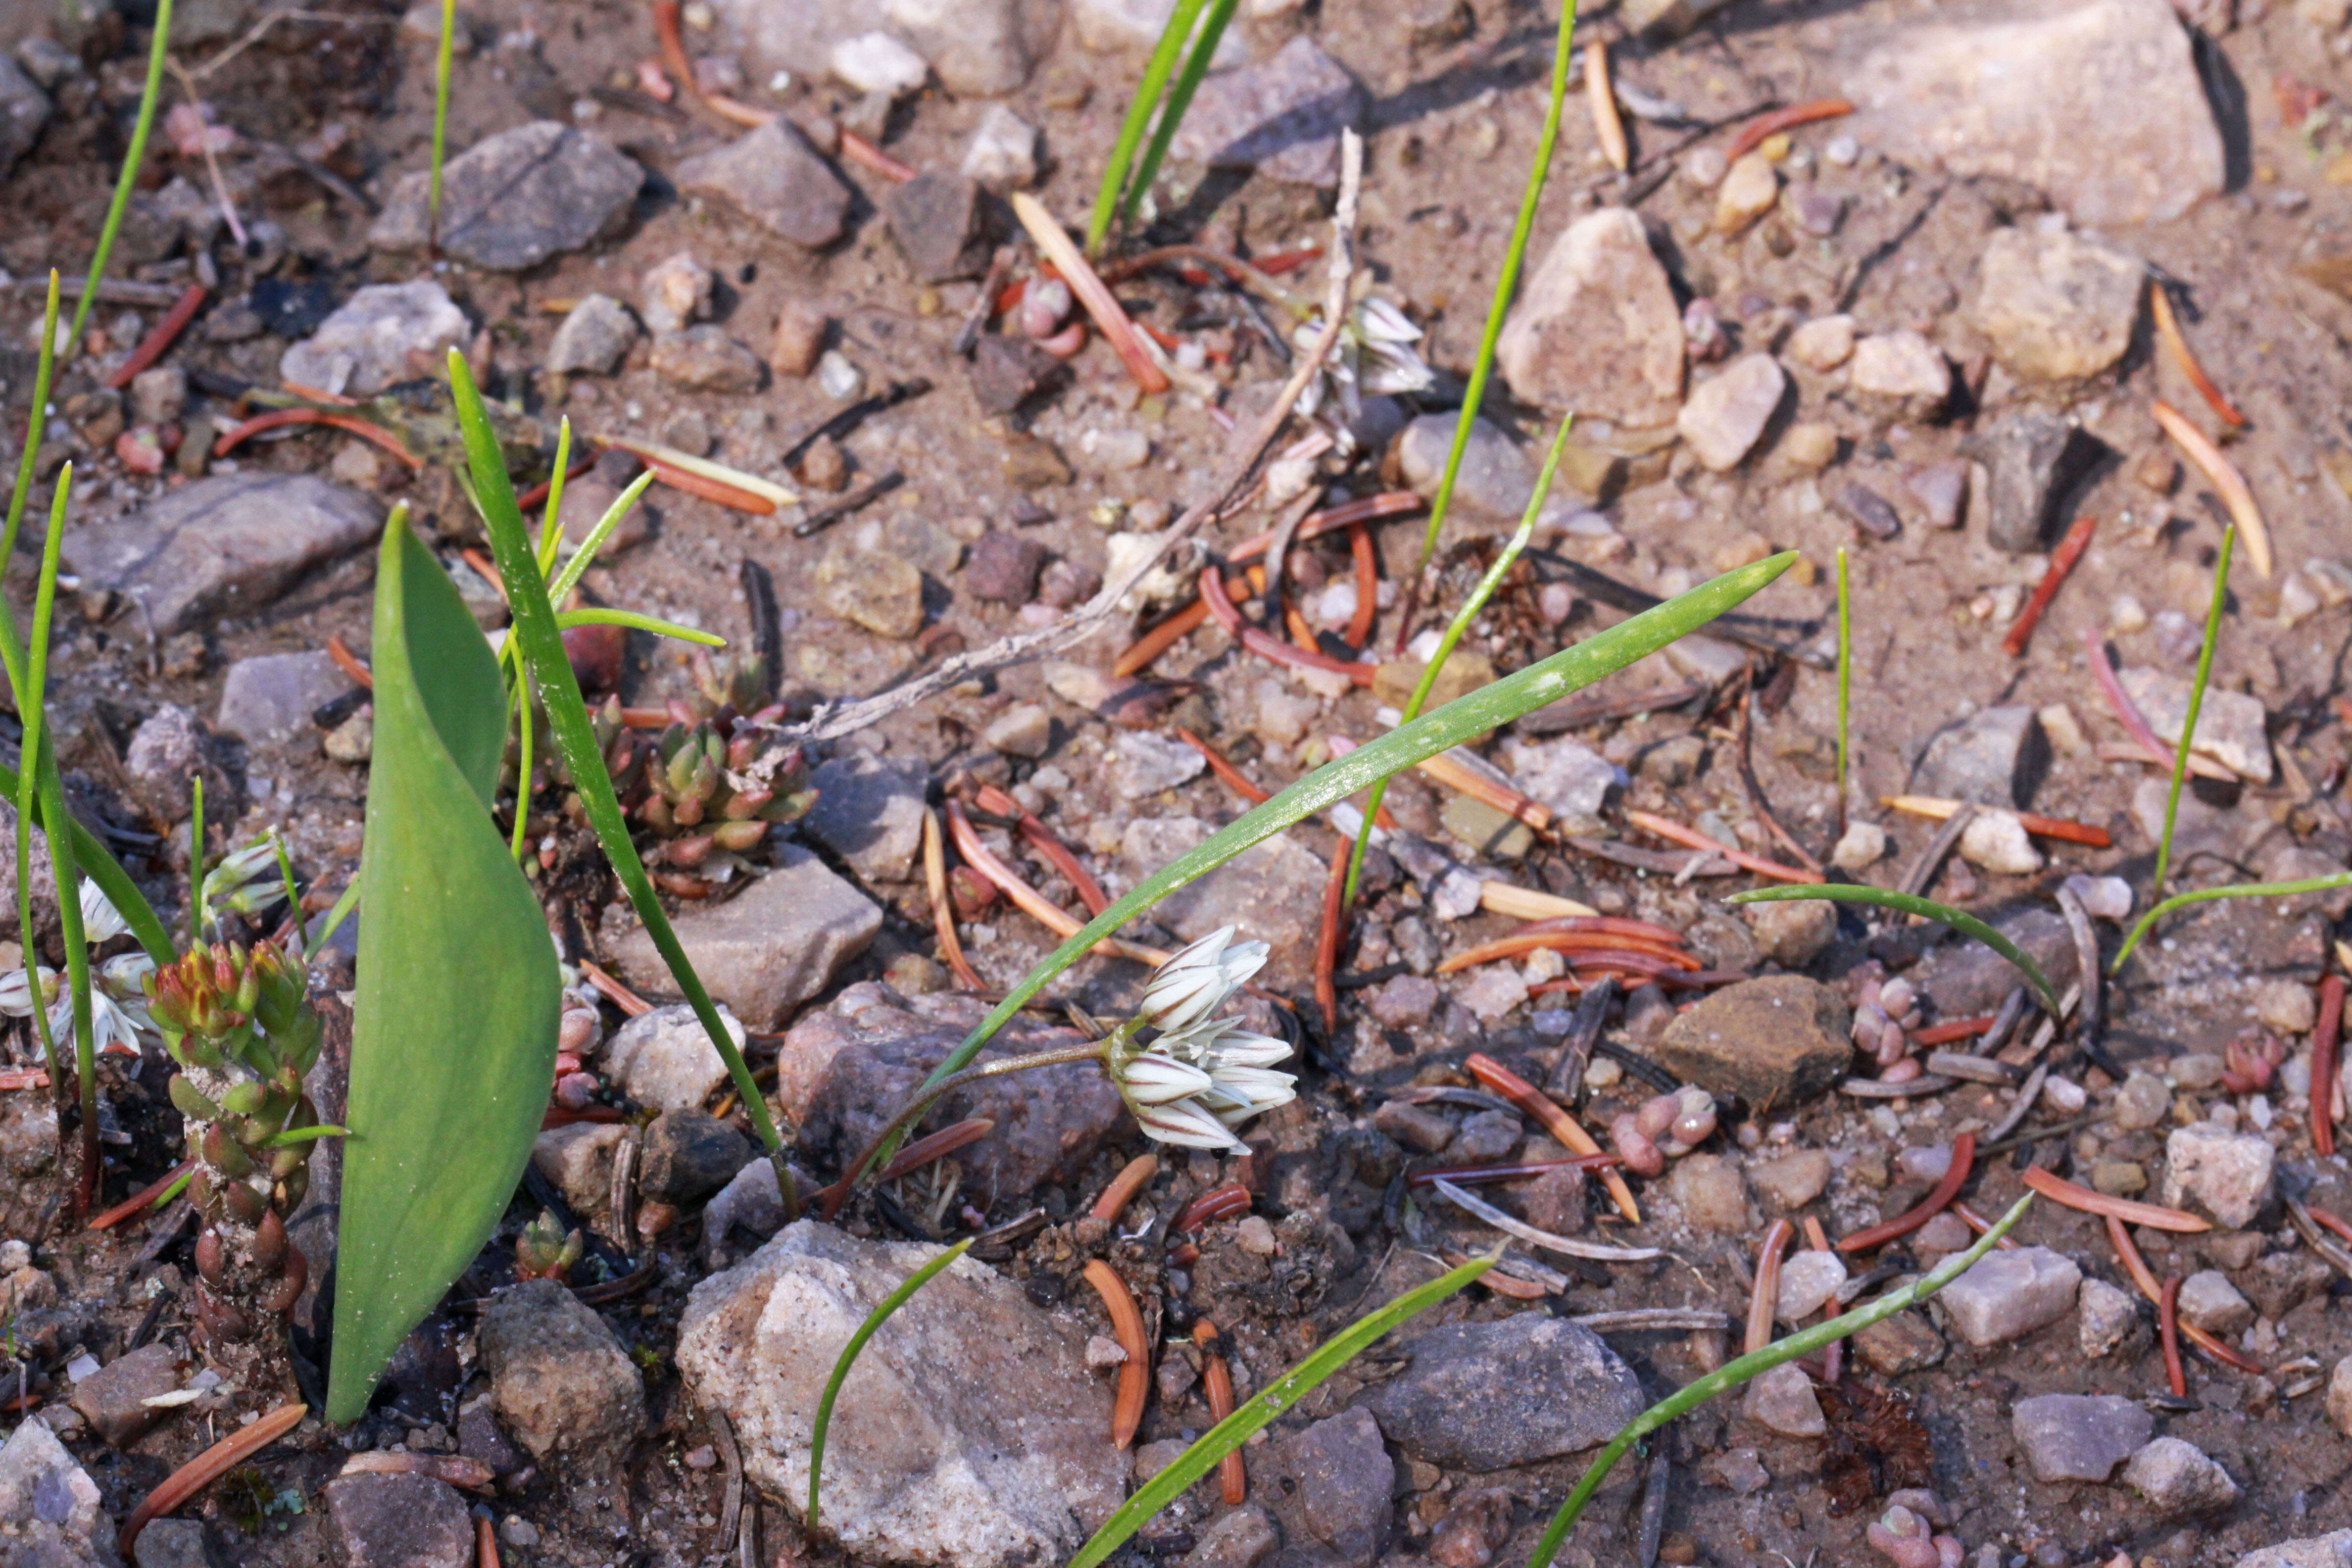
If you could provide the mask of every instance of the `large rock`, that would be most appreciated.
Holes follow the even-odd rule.
[[[1736,467],[1754,446],[1780,404],[1787,385],[1786,374],[1769,353],[1759,352],[1743,356],[1717,374],[1696,387],[1677,415],[1677,430],[1704,466],[1719,472]]]
[[[2233,1132],[2211,1122],[2201,1121],[2176,1129],[2168,1139],[2161,1203],[2178,1208],[2192,1200],[2228,1229],[2247,1229],[2268,1205],[2272,1193],[2275,1151],[2265,1138],[2255,1132]]]
[[[2012,988],[2026,982],[2022,973],[2004,957],[1974,940],[1961,938],[1948,942],[1931,952],[1909,975],[1919,993],[1933,1001],[1936,1016],[1948,1018],[1994,1013]],[[2078,975],[2078,960],[2071,931],[2063,918],[2048,910],[2032,909],[1990,922],[2039,966],[2061,997]]]
[[[2127,349],[2138,312],[2144,268],[2134,259],[2065,232],[2013,227],[1995,230],[1981,259],[1973,313],[2002,364],[2020,376],[2057,382],[2093,375],[2116,363]]]
[[[2292,1540],[2241,1556],[2234,1568],[2340,1568],[2352,1559],[2352,1528],[2320,1536]]]
[[[1578,219],[1552,243],[1513,307],[1498,342],[1497,362],[1514,394],[1524,401],[1636,427],[1655,427],[1673,422],[1680,405],[1685,350],[1682,319],[1664,269],[1652,251],[1638,216],[1627,208],[1606,208]]]
[[[807,850],[787,846],[777,850],[777,868],[754,880],[742,893],[722,903],[688,908],[673,918],[673,925],[691,963],[713,997],[725,1004],[754,1031],[778,1028],[793,1010],[824,990],[842,965],[863,951],[882,925],[881,909]],[[656,948],[642,927],[633,927],[611,945],[614,963],[635,985],[667,992],[676,984]]]
[[[0,55],[0,177],[5,177],[26,153],[30,151],[53,113],[54,104],[47,93],[11,58]]]
[[[1937,733],[1929,742],[1914,773],[1914,783],[1921,793],[1984,805],[2011,807],[2026,805],[2049,763],[2049,746],[2032,706],[2021,704],[1987,708]]]
[[[718,201],[782,238],[810,250],[830,245],[843,235],[854,192],[798,130],[780,119],[717,149],[683,161],[675,174],[680,192]]]
[[[142,605],[156,637],[164,637],[268,608],[297,578],[375,541],[383,515],[369,498],[313,476],[255,472],[201,479],[123,518],[71,530],[65,552],[88,587],[105,586]]]
[[[858,1559],[971,1568],[1066,1559],[1123,1500],[1129,1459],[1107,1442],[1110,1386],[1086,1371],[1086,1331],[1032,1306],[1019,1287],[966,1257],[910,1298],[867,1343],[833,1412],[824,1458],[823,1528]],[[810,1441],[817,1405],[838,1353],[875,1307],[938,1249],[917,1245],[865,1243],[808,1220],[789,1226],[739,1267],[695,1286],[679,1324],[677,1362],[695,1404],[725,1412],[734,1426],[749,1479],[797,1510],[808,1496]]]
[[[1422,1334],[1403,1348],[1411,1364],[1364,1401],[1390,1439],[1412,1458],[1442,1466],[1486,1472],[1582,1452],[1612,1438],[1646,1404],[1635,1375],[1595,1333],[1565,1320],[1529,1311],[1498,1321],[1446,1325]]]
[[[2026,406],[2005,416],[1989,429],[1962,442],[1962,453],[1986,465],[1989,543],[2013,555],[2043,550],[2053,531],[2053,513],[2095,463],[2103,450],[2099,443],[2069,422],[2042,409]]]
[[[184,1359],[167,1344],[151,1343],[119,1356],[73,1385],[70,1403],[101,1438],[116,1447],[127,1447],[153,1428],[170,1413],[170,1407],[146,1405],[148,1399],[173,1393],[180,1387]]]
[[[45,1421],[26,1418],[0,1448],[0,1562],[26,1568],[107,1568],[116,1563],[111,1525],[102,1509],[100,1489],[67,1451]]]
[[[1285,833],[1263,842],[1168,896],[1154,909],[1154,918],[1189,942],[1228,924],[1237,927],[1243,936],[1269,942],[1273,953],[1263,982],[1280,990],[1309,986],[1314,940],[1329,866],[1297,839]],[[1122,837],[1121,856],[1131,876],[1143,877],[1204,841],[1214,829],[1199,818],[1187,817],[1132,818]]]
[[[350,1568],[469,1568],[476,1561],[476,1529],[465,1501],[450,1484],[425,1475],[362,1472],[336,1478],[322,1489],[331,1531],[342,1548],[340,1560]]]
[[[920,569],[899,553],[862,549],[855,538],[835,539],[818,563],[814,581],[823,605],[835,616],[881,637],[901,641],[914,638],[923,626],[922,585]]]
[[[1834,991],[1800,975],[1776,975],[1740,982],[1717,992],[1674,1019],[1654,1050],[1659,1064],[1676,1076],[1708,1089],[1741,1095],[1759,1112],[1790,1106],[1823,1094],[1843,1076],[1853,1057],[1849,1007]]]
[[[966,1037],[986,1012],[978,999],[950,992],[903,999],[876,984],[848,986],[830,1008],[803,1017],[786,1033],[778,1049],[777,1105],[799,1127],[798,1148],[803,1158],[840,1167],[857,1157],[933,1068]],[[972,1117],[991,1118],[995,1129],[955,1156],[976,1190],[1024,1194],[1046,1180],[1072,1177],[1122,1122],[1118,1096],[1096,1064],[1081,1061],[984,1080],[946,1097],[928,1115],[929,1124],[944,1125]],[[1076,1043],[1070,1030],[1036,1026],[1022,1017],[997,1034],[981,1061]]]
[[[2060,1481],[2106,1482],[2118,1466],[2147,1444],[2153,1434],[2154,1417],[2135,1401],[2113,1394],[2087,1395],[2055,1394],[2019,1400],[2012,1408],[2012,1433],[2036,1479],[2046,1484]]]
[[[2071,1259],[2044,1247],[1998,1250],[1980,1259],[1933,1298],[1963,1340],[1979,1346],[2009,1343],[2063,1318],[2074,1307],[2083,1276]]]
[[[816,804],[801,822],[799,830],[828,849],[867,882],[905,880],[922,840],[928,768],[919,759],[885,758],[863,750],[852,750],[816,767],[810,783],[819,792]]]
[[[644,1390],[636,1366],[602,1318],[557,1279],[528,1281],[495,1296],[484,1318],[480,1339],[482,1358],[492,1378],[492,1395],[499,1416],[518,1440],[542,1462],[558,1458],[604,1471],[619,1466],[646,1425]]]
[[[429,377],[446,371],[441,358],[447,348],[463,344],[471,333],[467,319],[438,282],[422,279],[402,284],[377,284],[361,288],[307,339],[289,347],[279,359],[281,379],[340,395],[365,397],[397,383]]]
[[[2067,5],[2028,3],[1952,24],[1907,24],[1841,78],[1843,89],[1862,109],[1862,126],[1874,145],[1901,161],[1940,163],[1956,177],[2006,177],[2042,188],[2080,225],[2104,226],[2168,220],[2224,185],[2224,146],[2202,87],[2187,33],[2167,0],[2091,0]]]
[[[447,163],[444,170],[438,237],[442,251],[460,260],[492,270],[515,271],[605,237],[625,223],[645,174],[638,163],[598,138],[554,121],[537,121],[492,135]],[[421,171],[402,176],[369,234],[371,245],[389,250],[421,250],[428,240],[428,173]]]
[[[2274,765],[2266,729],[2267,710],[2259,698],[2214,684],[2207,687],[2190,750],[2210,758],[2252,783],[2268,784]],[[2192,683],[2152,668],[2134,666],[2120,672],[2121,684],[2157,735],[2169,748],[2177,746],[2186,721]]]
[[[1279,180],[1329,187],[1339,184],[1339,133],[1359,124],[1369,102],[1364,92],[1344,68],[1301,33],[1265,62],[1208,76],[1202,83],[1171,142],[1172,157],[1217,168],[1255,169]]]
[[[124,752],[124,769],[138,804],[161,820],[173,825],[189,818],[193,805],[193,780],[201,773],[206,797],[214,811],[226,817],[235,796],[233,787],[218,756],[219,750],[196,716],[184,707],[166,702],[140,724]]]
[[[1368,1568],[1381,1557],[1390,1539],[1397,1473],[1372,1415],[1359,1407],[1330,1416],[1286,1436],[1270,1454],[1256,1460],[1259,1475],[1273,1471],[1257,1494],[1274,1506],[1286,1539],[1318,1542],[1351,1568]]]
[[[324,651],[256,656],[239,660],[228,669],[214,726],[222,733],[241,739],[250,746],[282,743],[314,731],[313,711],[350,689],[351,680]]]

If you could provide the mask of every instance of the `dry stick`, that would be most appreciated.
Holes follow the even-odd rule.
[[[1475,1051],[1465,1059],[1465,1068],[1489,1089],[1513,1101],[1525,1113],[1537,1119],[1557,1142],[1574,1154],[1591,1155],[1604,1152],[1595,1139],[1562,1108],[1490,1057]],[[1641,1224],[1642,1213],[1629,1185],[1615,1169],[1605,1172],[1602,1178],[1615,1207],[1629,1223]]]
[[[2057,901],[2070,931],[2078,962],[2077,1047],[2083,1056],[2119,1082],[2126,1075],[2103,1046],[2103,969],[2097,938],[2088,912],[2075,891],[2062,886],[2056,895]]]
[[[904,484],[905,477],[902,471],[893,468],[877,479],[841,498],[812,510],[793,528],[793,538],[811,537]]]
[[[1611,166],[1622,174],[1630,168],[1630,148],[1611,83],[1607,45],[1597,37],[1585,46],[1585,83],[1589,110],[1593,122],[1597,142]]]
[[[1823,870],[1818,859],[1793,837],[1774,814],[1756,775],[1752,765],[1752,732],[1754,719],[1754,691],[1750,689],[1743,693],[1738,743],[1738,762],[1748,805],[1771,835],[1808,869],[1818,875]]]
[[[1566,1256],[1604,1262],[1644,1262],[1663,1255],[1660,1249],[1645,1247],[1623,1248],[1559,1236],[1525,1223],[1467,1192],[1444,1177],[1433,1177],[1429,1185],[1457,1207],[1493,1226],[1540,1248]]]
[[[1964,803],[1958,805],[1906,872],[1898,889],[1912,896],[1923,896],[1944,860],[1959,840],[1977,811],[1974,805]]]
[[[2022,655],[2039,619],[2086,548],[2095,528],[2095,518],[2087,512],[2076,519],[2054,552],[2051,563],[2021,613],[2004,637],[2001,647],[2012,658]]]
[[[627,1015],[634,1017],[653,1011],[653,1005],[636,994],[592,961],[583,960],[578,966],[593,987]]]
[[[281,1406],[210,1447],[173,1472],[142,1501],[122,1527],[116,1543],[120,1556],[132,1562],[134,1542],[148,1523],[179,1506],[217,1478],[238,1466],[296,1426],[307,1413],[307,1405],[297,1403]]]
[[[2158,331],[2178,364],[2215,414],[2232,428],[2243,427],[2247,417],[2231,405],[2203,369],[2182,335],[2169,299],[2168,290],[2159,282],[2153,285],[2152,312]]]
[[[1836,1244],[1836,1251],[1849,1253],[1879,1246],[1914,1232],[1952,1203],[1970,1175],[1975,1161],[1975,1134],[1963,1131],[1953,1140],[1948,1171],[1923,1202],[1896,1218],[1843,1237]]]
[[[2249,555],[2258,574],[2267,579],[2273,574],[2273,558],[2266,523],[2243,477],[2231,460],[2195,425],[2160,398],[2151,401],[2151,412],[2160,426],[2192,461],[2217,490],[2246,542]]]
[[[927,894],[932,909],[935,930],[943,958],[962,985],[972,991],[985,990],[984,984],[969,963],[955,929],[954,912],[947,887],[942,839],[936,812],[925,808],[923,850]]]
[[[1113,1446],[1121,1451],[1129,1447],[1140,1426],[1148,1392],[1150,1348],[1138,1305],[1124,1279],[1108,1263],[1098,1258],[1090,1260],[1084,1266],[1083,1276],[1100,1296],[1126,1360],[1119,1365],[1112,1423]]]
[[[2318,1015],[2313,1036],[2313,1065],[2310,1088],[2310,1123],[2314,1149],[2321,1157],[2332,1156],[2335,1151],[2334,1103],[2337,1088],[2337,1054],[2347,984],[2342,975],[2331,974],[2321,981]]]
[[[987,1135],[996,1126],[993,1119],[977,1116],[955,1123],[907,1144],[876,1175],[877,1184],[902,1177]]]
[[[1572,1104],[1582,1090],[1584,1075],[1589,1058],[1605,1025],[1610,1009],[1619,994],[1620,985],[1613,977],[1604,976],[1581,994],[1570,1027],[1563,1037],[1547,1088],[1551,1095],[1569,1098]]]

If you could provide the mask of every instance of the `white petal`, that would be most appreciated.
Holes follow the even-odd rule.
[[[1216,1150],[1238,1147],[1240,1142],[1217,1118],[1194,1100],[1181,1100],[1138,1114],[1139,1125],[1147,1137],[1175,1145]]]
[[[1127,1063],[1118,1074],[1121,1094],[1133,1105],[1162,1105],[1200,1093],[1213,1085],[1211,1076],[1198,1068],[1158,1053],[1147,1053]]]
[[[1283,1039],[1230,1027],[1204,1048],[1212,1074],[1222,1077],[1229,1068],[1261,1068],[1274,1067],[1289,1058],[1293,1048]]]
[[[1364,298],[1356,308],[1356,324],[1365,339],[1376,342],[1407,342],[1419,340],[1423,332],[1389,301],[1375,296]]]
[[[128,924],[96,882],[87,879],[81,882],[79,899],[87,941],[93,945],[127,931]]]

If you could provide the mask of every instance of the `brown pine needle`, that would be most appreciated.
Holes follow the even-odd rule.
[[[965,862],[1010,898],[1015,905],[1065,939],[1076,934],[1085,924],[1043,896],[988,849],[980,838],[960,803],[950,799],[946,805],[950,836]],[[1129,958],[1156,967],[1171,956],[1167,952],[1113,936],[1104,938],[1094,950],[1099,955]]]
[[[1010,198],[1014,213],[1041,251],[1072,289],[1145,395],[1167,392],[1171,382],[1135,331],[1134,324],[1049,211],[1028,193],[1015,191]]]
[[[1585,81],[1588,101],[1599,145],[1612,166],[1622,174],[1630,167],[1630,151],[1625,132],[1611,84],[1606,44],[1597,38],[1585,45]]]
[[[2167,289],[2159,283],[2153,288],[2152,311],[2157,330],[2181,370],[2215,414],[2232,428],[2243,427],[2247,422],[2245,416],[2232,406],[2202,368],[2182,334]]]
[[[125,1561],[134,1561],[133,1545],[148,1522],[173,1510],[220,1477],[238,1466],[294,1428],[309,1412],[306,1404],[295,1403],[279,1407],[205,1449],[170,1476],[142,1500],[123,1526],[118,1537],[117,1551]]]
[[[2161,399],[2153,399],[2150,411],[2163,429],[2200,469],[2220,495],[2246,543],[2248,554],[2258,574],[2266,579],[2273,575],[2273,559],[2267,526],[2252,492],[2240,471],[2203,432],[2179,412]]]
[[[1140,1426],[1149,1389],[1150,1349],[1139,1307],[1124,1279],[1108,1263],[1098,1258],[1087,1262],[1082,1274],[1101,1298],[1117,1340],[1128,1359],[1119,1366],[1111,1429],[1115,1447],[1122,1451],[1129,1447]]]
[[[1160,1164],[1155,1155],[1145,1153],[1129,1162],[1102,1193],[1089,1211],[1090,1217],[1115,1225],[1131,1200],[1157,1175]]]
[[[1542,1124],[1554,1140],[1574,1154],[1593,1155],[1604,1152],[1595,1139],[1564,1110],[1534,1087],[1485,1053],[1471,1053],[1464,1065],[1487,1088],[1509,1100]],[[1640,1224],[1643,1215],[1629,1185],[1616,1169],[1603,1171],[1603,1182],[1616,1208],[1629,1223]]]
[[[953,907],[948,892],[943,847],[937,815],[926,808],[923,849],[927,895],[930,904],[941,957],[966,990],[984,991],[985,985],[967,960],[955,928]]]

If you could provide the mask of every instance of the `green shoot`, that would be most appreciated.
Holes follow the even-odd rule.
[[[1087,228],[1086,250],[1089,258],[1098,256],[1119,202],[1129,170],[1201,10],[1203,0],[1177,0],[1145,69],[1102,176]]]
[[[2135,926],[2115,959],[2109,973],[2119,973],[2126,960],[2162,917],[2177,910],[2200,902],[2240,898],[2287,898],[2352,886],[2352,871],[2290,882],[2253,884],[2235,884],[2179,893],[2155,905]]]
[[[201,945],[203,942],[205,849],[205,822],[202,773],[200,770],[192,775],[192,805],[190,837],[190,879],[188,918],[189,923],[188,942],[192,949]]]
[[[515,672],[510,707],[518,728],[519,762],[516,799],[509,852],[518,864],[521,864],[527,849],[527,828],[531,794],[535,732],[527,677],[519,668]]]
[[[1403,722],[1417,718],[1452,652],[1532,540],[1535,521],[1548,496],[1573,423],[1573,415],[1562,420],[1517,529],[1450,623],[1431,659],[1425,666],[1402,711]],[[1342,910],[1351,904],[1387,784],[1385,779],[1375,784],[1366,801],[1362,825],[1352,847],[1342,895]]]
[[[559,630],[591,625],[614,625],[714,648],[726,647],[725,639],[711,634],[635,612],[598,607],[559,612],[554,618]]]
[[[1978,918],[1956,908],[1900,891],[1857,884],[1825,883],[1760,888],[1727,897],[1726,903],[1741,904],[1814,899],[1874,905],[1935,921],[1953,928],[1993,949],[2024,974],[2053,1018],[2063,1011],[2058,994],[2040,967],[2005,935]]]
[[[298,956],[304,951],[301,902],[293,866],[283,837],[274,827],[268,835],[293,928],[294,951]]]
[[[2225,529],[2217,560],[2212,592],[2196,671],[2170,775],[2167,806],[2151,889],[2160,899],[2168,869],[2178,807],[2203,700],[2207,687],[2227,594],[2228,580],[2236,531],[2234,524]]]
[[[1181,70],[1169,92],[1150,142],[1125,195],[1122,216],[1131,222],[1141,201],[1149,191],[1191,101],[1206,73],[1237,4],[1237,0],[1209,0],[1209,8]]]
[[[442,0],[436,68],[434,120],[431,141],[428,194],[428,257],[438,256],[438,216],[442,188],[447,114],[450,94],[453,54],[453,37],[457,21],[456,0]]]
[[[1478,1258],[1402,1296],[1341,1331],[1212,1428],[1148,1482],[1139,1489],[1080,1549],[1067,1568],[1096,1568],[1134,1535],[1140,1526],[1214,1468],[1219,1463],[1396,1326],[1475,1281],[1496,1263],[1500,1252]]]
[[[655,480],[655,471],[648,468],[617,497],[549,587],[551,602],[559,606],[568,599],[608,538]]]
[[[1849,721],[1852,662],[1852,645],[1848,552],[1840,546],[1836,557],[1838,637],[1837,653],[1837,723],[1835,765],[1839,817],[1843,821],[1849,794],[1850,759]]]
[[[1529,1568],[1549,1568],[1579,1517],[1617,1461],[1644,1436],[1683,1414],[1772,1369],[1845,1338],[1929,1298],[1987,1255],[2028,1211],[2035,1195],[2030,1192],[2019,1199],[1969,1249],[1945,1259],[1927,1275],[1861,1308],[1795,1333],[1733,1361],[1649,1408],[1624,1427],[1596,1456],[1549,1524],[1531,1556]]]
[[[536,556],[541,575],[545,577],[555,570],[562,540],[560,512],[569,465],[572,432],[567,416],[560,421],[557,447],[543,511]]]
[[[16,812],[16,864],[26,973],[34,1017],[53,1086],[62,1094],[65,1080],[48,1013],[48,1001],[40,984],[31,893],[33,879],[31,829],[41,775],[45,720],[42,694],[46,678],[47,634],[65,508],[70,492],[73,467],[69,461],[60,468],[51,510],[35,612],[35,640],[27,682],[16,688],[23,723],[19,774],[14,802]],[[61,864],[57,886],[61,904],[68,889]]]
[[[152,128],[167,64],[173,0],[158,0],[152,35],[150,55],[135,121],[100,237],[68,337],[68,351],[79,338],[98,300],[99,288],[110,250],[127,212]],[[35,403],[36,430],[44,403],[37,398]],[[7,542],[13,546],[13,526]]]
[[[808,1503],[803,1529],[814,1533],[819,1520],[819,1484],[831,1417],[839,1393],[853,1363],[884,1323],[919,1290],[963,1255],[978,1237],[968,1237],[924,1264],[885,1298],[863,1321],[841,1351],[821,1397],[814,1420],[811,1447]]]
[[[448,358],[450,384],[477,497],[514,617],[510,632],[602,847],[656,948],[710,1037],[764,1146],[774,1152],[782,1142],[765,1100],[671,926],[631,838],[562,639],[561,630],[509,479],[495,432],[462,354],[453,350]]]

